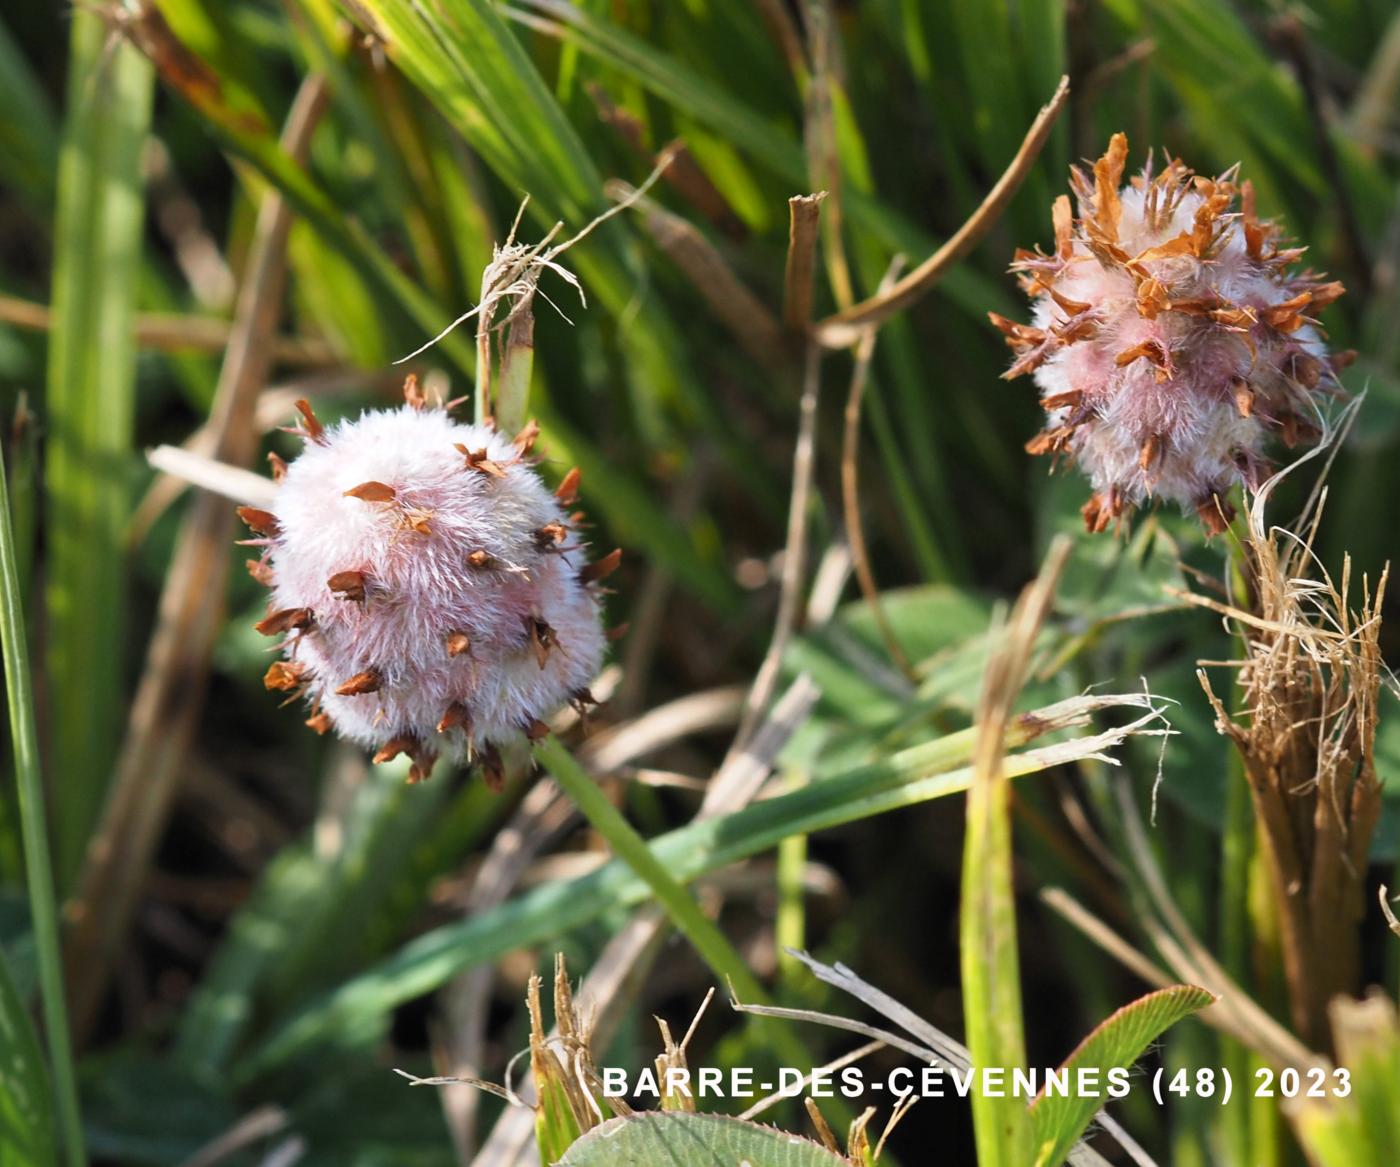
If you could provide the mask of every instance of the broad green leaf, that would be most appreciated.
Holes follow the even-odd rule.
[[[559,1162],[558,1167],[735,1167],[746,1162],[754,1167],[849,1167],[849,1160],[808,1139],[744,1120],[720,1115],[679,1112],[652,1112],[609,1120],[579,1140]]]
[[[1095,1028],[1060,1067],[1069,1074],[1070,1087],[1066,1093],[1040,1094],[1031,1107],[1036,1147],[1035,1167],[1057,1167],[1082,1135],[1101,1106],[1094,1092],[1075,1087],[1076,1075],[1081,1068],[1093,1069],[1105,1076],[1111,1068],[1130,1068],[1159,1036],[1177,1022],[1212,1003],[1216,997],[1205,989],[1189,985],[1177,985],[1149,994],[1121,1008]],[[1107,1088],[1106,1078],[1100,1077],[1101,1089]]]
[[[11,979],[4,955],[0,951],[0,1167],[46,1167],[55,1161],[52,1109],[48,1080],[35,1031],[23,1002]]]

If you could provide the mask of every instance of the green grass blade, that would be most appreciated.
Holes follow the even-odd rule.
[[[783,131],[667,53],[580,9],[554,0],[529,0],[530,7],[545,12],[557,21],[560,34],[585,53],[609,64],[678,110],[702,123],[759,160],[795,190],[806,190],[809,180],[806,158],[795,133]],[[919,257],[932,253],[938,242],[903,216],[867,194],[854,190],[846,191],[846,212],[852,226],[868,232],[890,249]],[[947,275],[937,289],[981,321],[989,307],[999,310],[1012,302],[1004,286],[961,264]]]
[[[54,774],[61,775],[63,798],[55,807],[56,874],[61,888],[74,878],[102,799],[110,765],[118,746],[123,711],[122,630],[126,624],[122,537],[128,510],[126,480],[132,453],[135,365],[133,326],[142,249],[143,207],[142,153],[149,125],[153,85],[150,64],[132,45],[110,39],[110,28],[97,12],[75,11],[72,22],[67,121],[60,155],[47,393],[47,580],[50,756]]]
[[[960,904],[959,941],[966,1040],[972,1065],[1016,1069],[1026,1063],[1013,875],[1009,783],[1003,740],[1012,709],[1025,682],[1029,663],[1072,543],[1060,537],[1051,545],[1039,578],[1026,588],[1005,626],[998,651],[989,660],[982,679],[972,780],[968,790]],[[1022,1102],[1009,1091],[1000,1096],[979,1090],[972,1093],[972,1113],[979,1167],[1024,1167],[1031,1159],[1031,1122]]]
[[[1162,1033],[1187,1016],[1213,1003],[1215,995],[1197,986],[1177,985],[1149,994],[1121,1008],[1096,1027],[1062,1064],[1072,1084],[1080,1067],[1096,1070],[1105,1077],[1112,1068],[1129,1069]],[[1098,1112],[1100,1099],[1071,1085],[1068,1094],[1041,1094],[1031,1108],[1036,1144],[1035,1167],[1058,1167]]]
[[[0,464],[0,622],[11,735],[13,743],[32,925],[37,950],[44,1017],[67,1165],[81,1167],[85,1160],[65,1000],[58,931],[58,916],[49,846],[32,686],[28,661],[26,622],[19,583],[5,469]],[[13,1063],[6,1060],[4,1074],[9,1075]]]
[[[639,877],[720,981],[728,981],[743,999],[759,1002],[767,998],[757,980],[714,921],[703,913],[691,894],[675,878],[597,784],[553,734],[535,746],[536,757],[578,807],[581,813],[607,842],[614,855]]]
[[[0,1064],[5,1070],[0,1076],[0,1146],[6,1149],[0,1161],[7,1167],[46,1167],[56,1161],[52,1116],[52,1099],[37,1037],[23,1001],[13,982],[2,952],[0,952]]]
[[[435,989],[460,972],[523,946],[551,941],[615,908],[633,906],[647,899],[648,887],[624,864],[615,861],[585,877],[541,886],[493,911],[463,923],[446,926],[419,937],[393,957],[313,1003],[285,1022],[244,1062],[239,1077],[250,1078],[297,1055],[349,1022],[384,1015],[403,1002]],[[688,825],[648,843],[660,864],[680,883],[773,847],[785,837],[828,829],[966,791],[974,732],[961,731],[718,818]],[[1037,772],[1050,764],[1033,753],[1008,756],[1003,771],[1009,777]],[[1008,731],[1007,746],[1028,741],[1029,722],[1017,720]]]

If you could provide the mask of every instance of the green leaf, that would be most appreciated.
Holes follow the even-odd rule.
[[[55,1161],[55,1153],[49,1085],[37,1038],[29,1016],[10,976],[7,963],[0,951],[0,1068],[0,1161],[0,1167],[45,1167]]]
[[[93,10],[73,13],[67,116],[59,166],[53,285],[53,326],[49,341],[46,430],[48,663],[50,712],[49,763],[63,778],[64,798],[55,805],[56,868],[60,889],[75,877],[118,747],[125,704],[121,649],[125,625],[123,530],[128,516],[127,477],[132,465],[135,366],[134,319],[141,253],[144,202],[141,158],[149,124],[153,89],[151,64],[132,44],[110,38],[107,22]]]
[[[1096,1027],[1061,1065],[1068,1072],[1071,1085],[1066,1094],[1040,1094],[1032,1105],[1031,1112],[1037,1149],[1035,1167],[1057,1167],[1084,1132],[1099,1109],[1099,1102],[1092,1091],[1080,1091],[1073,1086],[1079,1068],[1095,1069],[1105,1076],[1111,1068],[1129,1068],[1161,1034],[1177,1022],[1214,1002],[1215,996],[1206,990],[1192,985],[1177,985],[1149,994],[1121,1008]]]
[[[572,1146],[557,1167],[734,1167],[745,1162],[757,1167],[849,1167],[848,1160],[807,1139],[736,1118],[719,1115],[678,1112],[650,1112],[611,1120],[594,1129]]]

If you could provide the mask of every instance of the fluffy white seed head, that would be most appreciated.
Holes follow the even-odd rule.
[[[1046,429],[1028,444],[1029,451],[1067,457],[1082,466],[1095,491],[1083,512],[1089,529],[1097,532],[1155,495],[1197,511],[1210,531],[1220,531],[1232,512],[1224,497],[1234,483],[1256,486],[1267,469],[1265,446],[1275,433],[1289,445],[1317,436],[1322,410],[1315,395],[1337,391],[1335,372],[1348,357],[1330,357],[1313,315],[1342,294],[1342,285],[1294,268],[1303,251],[1279,246],[1277,227],[1257,219],[1250,183],[1237,184],[1232,173],[1213,180],[1197,176],[1175,159],[1154,177],[1150,168],[1120,188],[1128,141],[1119,133],[1089,175],[1072,169],[1078,216],[1065,195],[1054,204],[1055,252],[1018,252],[1013,267],[1034,304],[1031,326],[991,315],[1018,356],[1005,377],[1033,373],[1047,417]]]
[[[569,700],[583,701],[606,649],[593,583],[617,561],[613,555],[590,567],[563,503],[570,501],[576,475],[553,495],[526,458],[533,436],[525,433],[514,443],[488,427],[456,423],[444,410],[420,407],[394,410],[373,411],[323,430],[309,413],[304,453],[284,469],[271,512],[244,512],[266,550],[251,570],[271,587],[269,616],[259,628],[284,636],[284,659],[268,670],[267,687],[304,695],[314,708],[310,724],[377,750],[380,761],[402,752],[413,757],[416,778],[425,776],[435,756],[494,759],[496,746],[543,731],[542,721]]]

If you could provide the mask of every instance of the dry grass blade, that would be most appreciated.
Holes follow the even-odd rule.
[[[137,347],[168,352],[220,352],[230,344],[234,329],[234,323],[212,317],[158,313],[147,313],[136,316],[133,332]],[[316,337],[276,336],[269,340],[274,360],[281,364],[317,367],[339,364],[339,357],[330,345]],[[0,296],[0,322],[35,331],[48,331],[52,326],[52,313],[48,306],[12,296]]]
[[[1217,996],[1217,1003],[1202,1015],[1228,1017],[1232,1030],[1247,1047],[1256,1051],[1279,1067],[1321,1065],[1326,1061],[1300,1041],[1248,995],[1196,936],[1173,898],[1151,846],[1137,803],[1129,787],[1121,786],[1116,789],[1131,860],[1156,912],[1144,914],[1140,925],[1173,972],[1181,980],[1202,986]]]
[[[248,1113],[222,1134],[204,1146],[182,1163],[179,1167],[213,1167],[237,1156],[248,1148],[284,1131],[289,1126],[290,1116],[279,1106],[263,1105]]]
[[[233,511],[222,498],[201,493],[184,521],[159,605],[157,625],[132,709],[109,800],[88,850],[77,894],[66,912],[70,928],[64,953],[77,1030],[82,1034],[95,1018],[120,940],[131,917],[183,771],[181,764],[200,709],[200,695],[215,637],[221,624]],[[282,308],[287,238],[293,216],[282,196],[268,192],[260,208],[244,283],[238,298],[234,333],[222,368],[210,425],[217,436],[213,453],[218,460],[237,466],[250,463],[256,450],[255,407],[272,362],[271,344]],[[288,119],[282,142],[291,156],[303,159],[328,97],[324,80],[314,74],[303,83]]]
[[[1039,113],[1012,162],[975,212],[943,246],[893,287],[851,308],[824,319],[815,326],[815,334],[821,343],[831,348],[843,348],[859,342],[866,326],[880,323],[920,298],[990,230],[1028,175],[1066,103],[1069,95],[1068,78],[1064,76],[1050,101]]]
[[[182,447],[163,445],[150,450],[146,459],[152,467],[182,482],[196,486],[209,493],[235,502],[266,508],[276,499],[276,484],[270,479],[238,466],[206,457]]]

